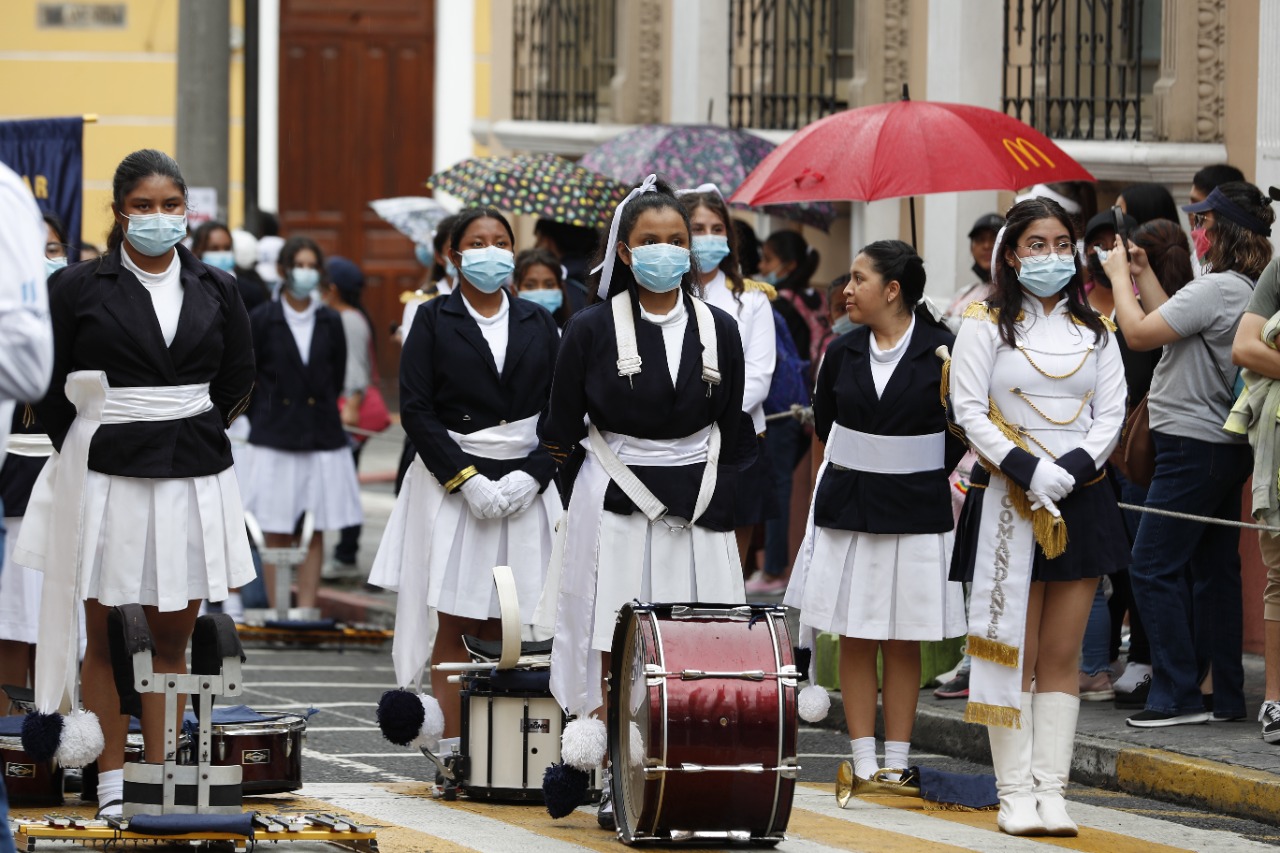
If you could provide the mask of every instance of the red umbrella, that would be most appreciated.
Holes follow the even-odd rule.
[[[905,100],[836,113],[806,126],[769,154],[737,189],[730,200],[750,205],[839,200],[866,201],[937,193],[994,189],[1015,190],[1039,183],[1096,179],[1039,131],[1006,114],[971,105]],[[914,198],[912,221],[914,243]]]

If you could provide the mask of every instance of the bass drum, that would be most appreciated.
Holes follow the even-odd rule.
[[[14,806],[61,806],[63,802],[63,772],[53,759],[42,762],[35,761],[24,751],[20,736],[7,736],[0,736],[0,767],[10,803]]]
[[[612,644],[609,720],[613,803],[619,838],[626,844],[656,841],[723,843],[729,841],[775,844],[782,840],[789,819],[797,774],[797,673],[784,607],[776,605],[636,604],[621,608]]]

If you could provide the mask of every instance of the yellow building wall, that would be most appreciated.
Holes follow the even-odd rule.
[[[476,120],[482,122],[490,121],[492,116],[491,91],[493,66],[492,59],[492,0],[474,0],[474,111]],[[474,142],[473,150],[474,156],[488,156],[490,152],[488,147]]]
[[[151,147],[175,155],[178,15],[178,0],[113,0],[125,6],[126,27],[115,29],[42,28],[37,26],[37,0],[1,0],[0,11],[0,120],[96,114],[99,121],[84,125],[84,212],[81,239],[102,246],[110,226],[111,180],[118,162],[131,151]],[[243,47],[232,50],[229,173],[229,199],[222,199],[234,228],[243,220]],[[232,29],[243,32],[243,0],[231,0]]]

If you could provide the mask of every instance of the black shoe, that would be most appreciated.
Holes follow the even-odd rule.
[[[600,827],[605,830],[612,831],[616,831],[616,824],[610,791],[606,788],[602,793],[597,816],[597,820]]]
[[[1146,676],[1133,690],[1128,692],[1117,690],[1115,694],[1114,705],[1117,709],[1134,710],[1145,709],[1150,690],[1151,682],[1150,676]]]
[[[1260,709],[1258,718],[1262,725],[1262,737],[1265,743],[1275,743],[1280,742],[1280,702],[1265,701]]]
[[[1203,724],[1210,721],[1210,712],[1204,711],[1185,713],[1169,713],[1150,710],[1146,710],[1128,718],[1126,722],[1130,727],[1147,728],[1167,727],[1181,725]]]
[[[955,699],[968,698],[969,692],[970,671],[965,669],[960,671],[950,680],[933,691],[935,697],[941,699]]]

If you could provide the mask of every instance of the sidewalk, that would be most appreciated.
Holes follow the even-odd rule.
[[[1117,710],[1111,702],[1082,702],[1071,774],[1073,782],[1219,811],[1223,814],[1280,824],[1280,746],[1262,742],[1259,723],[1253,720],[1151,729],[1131,728],[1124,721],[1136,711]],[[930,688],[921,692],[912,748],[990,764],[989,743],[981,727],[963,722],[964,700],[936,700]],[[1247,707],[1253,715],[1261,702],[1263,683],[1263,661],[1259,656],[1244,657]],[[833,695],[832,709],[820,727],[844,728],[843,707],[838,693]]]

